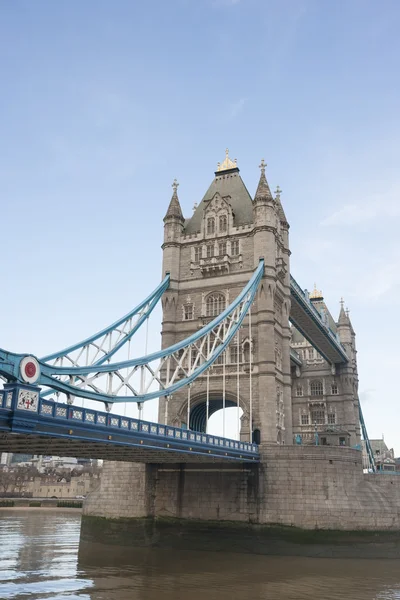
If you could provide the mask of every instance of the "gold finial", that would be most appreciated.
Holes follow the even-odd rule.
[[[282,191],[279,186],[280,185],[278,185],[275,191],[276,196],[279,200],[280,198],[280,194],[281,196]]]
[[[265,169],[267,165],[268,164],[266,164],[264,159],[262,159],[260,164],[259,167],[261,171],[262,175],[265,175]]]
[[[229,157],[229,149],[227,148],[225,152],[225,158],[223,162],[217,164],[217,172],[228,170],[232,169],[237,168],[237,160],[236,158],[233,162]]]
[[[309,294],[309,298],[312,299],[323,299],[323,296],[322,291],[316,289],[316,283],[314,283],[314,290]]]
[[[172,184],[172,186],[175,194],[176,192],[177,194],[177,189],[179,185],[179,183],[178,183],[176,178],[175,178]]]

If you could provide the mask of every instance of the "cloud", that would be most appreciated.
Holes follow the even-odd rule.
[[[232,119],[236,118],[240,113],[243,109],[246,100],[245,98],[241,98],[236,102],[232,104],[229,108],[229,118]]]
[[[321,226],[351,225],[355,225],[367,223],[374,220],[384,218],[395,218],[400,217],[400,209],[399,194],[396,199],[387,196],[381,197],[377,197],[357,203],[346,204],[341,208],[322,220]]]

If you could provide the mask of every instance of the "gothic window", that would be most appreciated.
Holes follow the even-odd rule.
[[[309,351],[309,357],[310,359],[314,359],[315,357],[314,352],[314,348],[310,348]]]
[[[221,353],[217,358],[215,361],[215,364],[220,365],[224,364],[223,363],[223,354],[225,353]]]
[[[301,425],[308,425],[309,423],[309,415],[307,414],[302,414],[301,417]]]
[[[250,342],[248,341],[246,341],[243,346],[243,357],[244,363],[245,363],[249,364],[250,360]]]
[[[316,409],[311,411],[311,418],[312,424],[325,424],[325,413],[324,409]]]
[[[193,304],[186,304],[184,307],[184,320],[192,320],[194,316]]]
[[[222,232],[226,232],[227,230],[227,216],[225,215],[221,215],[219,218],[219,231]]]
[[[334,395],[338,395],[338,387],[336,383],[333,383],[331,386],[331,394]]]
[[[336,422],[336,414],[334,413],[328,413],[328,424],[335,424]]]
[[[215,219],[212,217],[211,217],[207,219],[207,234],[214,234],[215,232]]]
[[[303,389],[301,385],[299,385],[298,387],[297,385],[296,392],[296,396],[298,397],[302,397],[303,395]]]
[[[210,335],[209,350],[210,354],[213,350],[215,351],[221,344],[222,343],[220,339],[216,336],[212,334]],[[217,358],[214,363],[216,365],[222,365],[224,361],[224,353],[222,352]]]
[[[311,382],[310,388],[311,396],[322,396],[323,394],[323,384],[321,380],[315,380]]]
[[[231,241],[231,254],[232,256],[236,256],[239,255],[239,240],[233,240],[235,241]]]
[[[210,244],[211,245],[207,245],[207,258],[212,258],[214,255],[214,246]]]
[[[220,243],[219,244],[219,256],[223,256],[227,254],[227,246],[226,242],[222,242]]]
[[[230,347],[230,363],[232,364],[236,364],[238,361],[238,347],[236,342],[233,342]]]
[[[200,246],[196,247],[195,246],[194,253],[194,260],[195,262],[199,262],[202,257],[202,247]]]
[[[223,294],[219,293],[212,293],[207,297],[206,302],[206,316],[216,316],[220,314],[225,308],[225,298]]]

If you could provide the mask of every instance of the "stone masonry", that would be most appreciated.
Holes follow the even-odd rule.
[[[252,339],[250,339],[247,318],[239,334],[226,353],[226,399],[229,406],[237,403],[236,375],[239,367],[240,379],[239,404],[243,411],[241,434],[242,439],[249,440],[249,353],[252,352],[252,382],[253,416],[252,431],[259,430],[263,442],[292,444],[290,349],[290,328],[289,324],[290,300],[288,224],[280,200],[280,189],[272,196],[265,174],[265,163],[261,163],[261,175],[254,199],[249,194],[241,178],[236,164],[227,157],[215,173],[215,177],[204,197],[190,219],[184,220],[177,193],[177,183],[164,220],[163,274],[170,272],[170,285],[163,299],[162,347],[167,347],[192,334],[220,313],[240,292],[250,279],[261,258],[265,259],[265,271],[252,310]],[[188,395],[186,390],[177,392],[169,402],[167,423],[180,427],[186,426]],[[194,421],[189,424],[192,429],[205,429],[204,410],[206,399],[206,376],[197,378],[191,389],[191,412],[194,416],[203,407],[203,418],[199,428]],[[210,415],[221,407],[222,391],[222,364],[216,364],[210,372]],[[161,398],[159,408],[159,422],[165,421],[165,400]]]
[[[187,464],[138,466],[128,463],[106,463],[100,489],[91,493],[84,506],[84,515],[106,516],[110,518],[129,517],[177,518],[210,521],[233,521],[251,524],[276,524],[294,526],[307,529],[370,530],[398,530],[400,526],[400,477],[388,475],[363,475],[361,465],[361,452],[349,448],[305,446],[271,446],[261,446],[262,460],[260,466],[246,465],[231,468],[221,464],[219,468]]]
[[[163,273],[170,272],[170,286],[163,298],[162,347],[167,347],[187,337],[223,311],[249,281],[260,259],[264,258],[265,270],[252,309],[252,335],[246,318],[236,340],[226,352],[226,406],[235,405],[238,401],[236,384],[238,371],[240,377],[239,402],[242,409],[241,438],[248,440],[252,431],[260,434],[260,464],[213,465],[105,463],[100,487],[89,495],[84,506],[84,515],[117,518],[173,518],[209,521],[234,521],[252,524],[281,524],[306,528],[383,530],[400,528],[400,479],[389,475],[363,475],[361,451],[350,447],[360,442],[358,411],[358,381],[354,332],[348,315],[342,307],[336,324],[317,290],[309,297],[331,330],[342,343],[350,360],[341,368],[327,363],[289,323],[290,303],[289,226],[282,207],[279,187],[273,197],[265,176],[265,163],[261,162],[261,176],[255,196],[251,198],[241,178],[236,164],[227,155],[204,197],[190,219],[184,219],[177,194],[177,182],[164,220]],[[187,423],[188,394],[186,390],[175,393],[171,400],[160,399],[159,421],[200,431],[205,429],[206,376],[195,380],[190,395],[190,419]],[[222,366],[217,362],[210,373],[209,415],[221,408],[222,388]],[[253,421],[249,420],[249,383],[250,355],[252,375]],[[300,356],[302,363],[290,360],[291,346]]]

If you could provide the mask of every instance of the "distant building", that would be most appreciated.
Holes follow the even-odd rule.
[[[394,450],[388,448],[383,438],[381,439],[371,439],[370,443],[375,463],[377,470],[384,471],[396,471],[396,460],[394,456]],[[364,470],[370,467],[365,441],[362,441],[363,463]]]
[[[26,491],[36,498],[47,498],[70,499],[85,497],[97,484],[99,480],[98,476],[91,476],[88,472],[75,477],[71,477],[69,481],[65,480],[59,481],[54,477],[45,478],[41,477],[35,477],[33,481],[29,482],[26,487]]]

